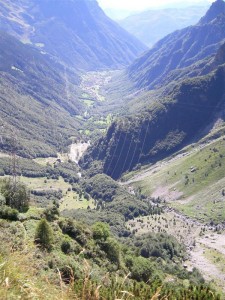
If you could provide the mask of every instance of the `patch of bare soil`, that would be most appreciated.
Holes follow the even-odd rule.
[[[11,157],[6,153],[1,153],[0,151],[0,158],[9,157]]]
[[[225,233],[221,234],[214,233],[210,235],[207,235],[199,239],[199,241],[200,243],[205,245],[209,248],[216,250],[222,254],[225,255]]]
[[[88,143],[75,143],[77,144],[72,144],[70,147],[69,158],[73,161],[77,163],[78,163],[79,159],[81,158],[83,154],[87,149],[90,144]]]
[[[168,186],[160,186],[153,192],[151,196],[154,198],[158,198],[158,197],[165,200],[170,202],[171,201],[178,200],[183,194],[182,192],[178,191],[175,187],[175,186],[178,183]]]

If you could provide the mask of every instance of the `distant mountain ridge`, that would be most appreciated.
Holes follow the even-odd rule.
[[[149,51],[133,63],[128,70],[128,76],[138,88],[154,89],[173,80],[191,77],[199,75],[198,72],[193,72],[198,66],[199,62],[205,60],[202,64],[207,64],[207,61],[215,55],[225,38],[225,4],[223,0],[218,0],[212,4],[212,5],[205,16],[197,24],[175,32],[167,36],[161,40]],[[209,19],[209,23],[205,21]],[[216,15],[215,12],[219,12]]]
[[[16,3],[12,0],[0,0],[0,28],[27,43],[31,43],[37,47],[42,51],[47,52],[65,63],[78,69],[90,70],[108,68],[117,68],[128,64],[143,51],[147,49],[142,43],[128,33],[113,21],[107,17],[98,5],[97,1],[93,0],[68,0],[64,1],[60,0],[22,0]]]
[[[175,31],[197,23],[202,16],[204,15],[208,8],[208,6],[190,6],[192,7],[180,8],[172,8],[153,10],[147,10],[139,13],[133,14],[124,19],[118,21],[119,24],[129,32],[131,33],[151,48],[154,44],[167,35]]]
[[[99,172],[103,172],[115,179],[119,178],[124,172],[129,171],[141,164],[153,163],[164,158],[192,142],[205,136],[209,129],[209,125],[213,127],[219,118],[225,129],[224,99],[225,95],[225,18],[224,9],[225,3],[219,0],[214,3],[206,14],[207,18],[203,17],[197,25],[175,32],[163,39],[151,50],[139,59],[129,68],[130,75],[137,89],[145,89],[143,95],[132,102],[142,103],[137,111],[128,117],[119,119],[110,126],[106,135],[89,148],[86,154],[81,161],[81,165],[85,168],[98,168]],[[204,19],[208,19],[210,23],[201,24]],[[156,86],[162,87],[157,91]],[[148,89],[156,89],[149,92]],[[214,11],[218,13],[215,17]]]

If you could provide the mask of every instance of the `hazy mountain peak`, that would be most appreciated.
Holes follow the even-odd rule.
[[[131,15],[124,19],[119,21],[119,24],[151,48],[154,44],[167,35],[175,31],[195,24],[199,21],[202,16],[204,16],[209,8],[208,4],[207,6],[193,6],[182,8],[172,8],[153,10],[148,10],[138,13]]]
[[[219,15],[224,14],[225,14],[225,2],[222,0],[215,0],[217,1],[213,2],[211,6],[204,17],[201,18],[199,24],[205,24],[210,22],[219,16]]]
[[[223,42],[225,38],[225,2],[221,0],[216,0],[205,15],[196,26],[191,26],[174,32],[161,40],[151,49],[145,54],[131,65],[128,70],[129,77],[136,83],[134,84],[140,88],[154,89],[163,85],[171,79],[176,80],[189,76],[190,77],[196,76],[197,72],[201,72],[200,61],[205,65],[206,60],[208,61],[211,57],[215,55]]]

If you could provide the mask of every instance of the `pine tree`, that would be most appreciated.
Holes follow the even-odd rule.
[[[50,250],[52,246],[53,240],[53,232],[51,227],[47,221],[46,219],[41,219],[37,226],[36,231],[35,237],[35,241],[39,244],[44,248],[48,250]]]

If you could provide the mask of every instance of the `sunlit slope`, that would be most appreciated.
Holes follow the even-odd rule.
[[[180,153],[169,159],[159,162],[148,169],[136,173],[132,179],[128,180],[128,184],[139,187],[145,195],[160,199],[168,205],[173,207],[190,216],[206,222],[214,221],[217,223],[223,222],[225,217],[225,172],[224,168],[225,162],[225,136],[220,137],[211,141],[210,140],[198,144],[194,144],[185,149]],[[222,129],[224,132],[224,124]]]

